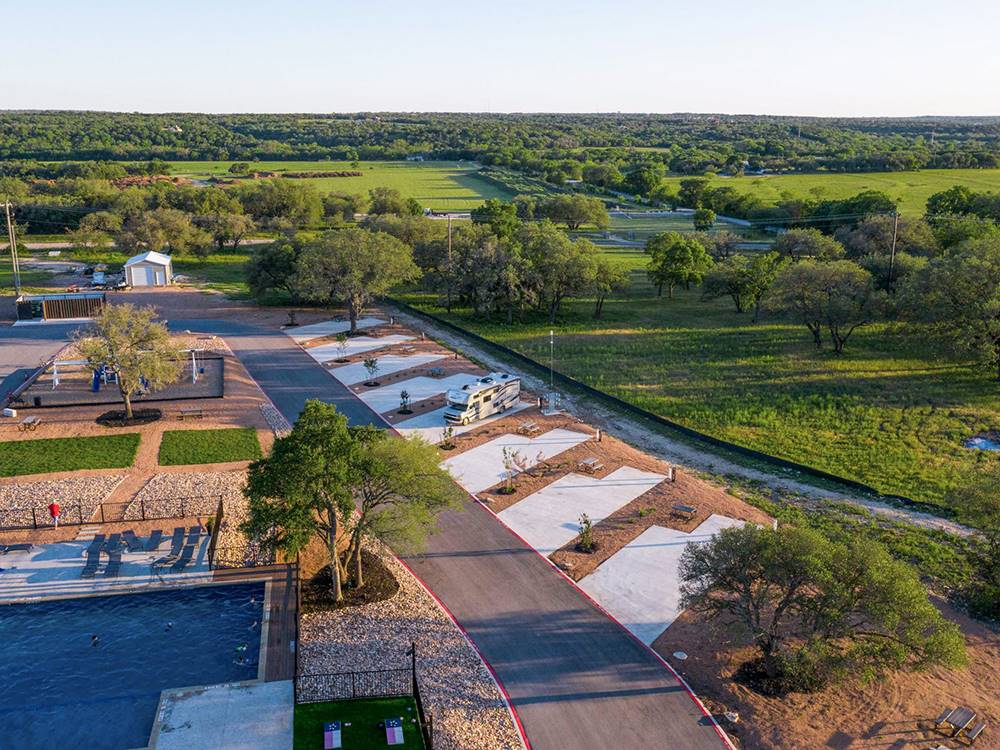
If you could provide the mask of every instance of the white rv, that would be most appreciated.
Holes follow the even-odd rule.
[[[504,373],[492,373],[472,383],[466,385],[459,389],[451,389],[446,392],[447,406],[444,417],[448,423],[465,425],[471,422],[482,419],[496,413],[502,413],[520,402],[520,381],[518,377]]]

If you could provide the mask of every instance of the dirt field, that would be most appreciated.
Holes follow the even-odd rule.
[[[891,674],[886,680],[865,685],[857,682],[837,685],[815,694],[793,694],[780,699],[765,697],[731,680],[734,672],[753,650],[737,627],[727,627],[719,621],[706,621],[685,611],[654,643],[652,647],[678,669],[711,709],[717,712],[728,710],[740,713],[740,724],[726,726],[726,731],[739,740],[744,750],[821,750],[927,750],[941,744],[952,749],[963,746],[929,730],[927,720],[933,721],[943,709],[961,705],[974,709],[990,724],[975,744],[976,750],[1000,750],[1000,685],[996,676],[1000,670],[1000,634],[938,602],[945,615],[960,625],[966,637],[970,664],[966,669]],[[674,651],[686,651],[688,659],[681,662],[671,656]]]

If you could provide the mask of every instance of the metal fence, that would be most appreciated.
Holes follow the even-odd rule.
[[[53,521],[48,510],[48,502],[43,505],[0,509],[0,530],[17,530],[47,528],[53,526]],[[84,505],[79,502],[62,502],[60,510],[59,525],[76,526],[88,523],[93,511],[84,512]]]
[[[204,496],[159,499],[147,501],[143,499],[120,502],[84,503],[80,501],[60,501],[60,526],[76,526],[88,524],[126,523],[132,521],[151,521],[214,515],[222,504],[222,495]],[[54,526],[48,510],[49,501],[38,501],[42,504],[0,509],[0,530],[19,530],[47,528]]]

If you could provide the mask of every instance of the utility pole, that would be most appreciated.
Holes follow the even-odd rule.
[[[550,391],[554,391],[554,382],[553,378],[554,364],[554,330],[550,330]]]
[[[452,216],[449,211],[448,217],[447,256],[447,310],[450,314],[452,305]]]
[[[12,269],[15,293],[18,298],[21,294],[21,285],[19,269],[19,263],[17,251],[15,234],[11,216],[11,205],[10,201],[5,201],[4,206],[5,210],[8,233],[12,263]]]
[[[892,291],[893,283],[893,275],[897,241],[898,235],[898,231],[899,215],[897,210],[893,214],[893,228],[892,241],[890,255],[890,262],[888,272],[888,281],[887,285],[890,292]]]

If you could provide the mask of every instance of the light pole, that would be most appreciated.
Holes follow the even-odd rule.
[[[554,382],[553,378],[554,366],[554,330],[550,328],[550,391],[554,391]]]

